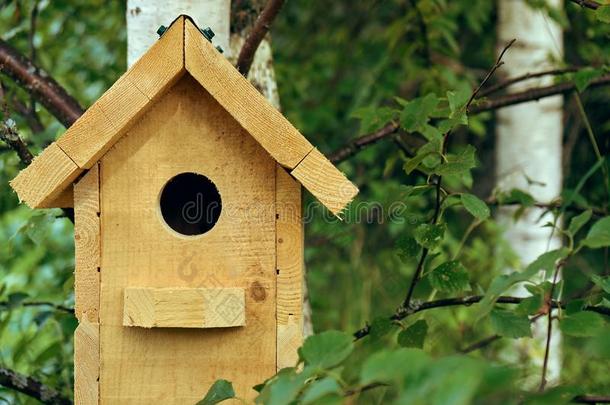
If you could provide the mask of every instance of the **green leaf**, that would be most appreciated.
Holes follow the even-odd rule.
[[[490,312],[496,300],[502,293],[514,285],[520,282],[526,281],[543,270],[549,271],[554,269],[557,261],[566,257],[570,251],[566,248],[562,248],[544,253],[533,262],[522,272],[515,272],[508,275],[500,275],[493,279],[483,298],[478,305],[478,319]]]
[[[459,154],[447,154],[447,161],[435,168],[435,174],[442,176],[447,175],[462,175],[464,174],[476,166],[475,149],[473,146],[469,145]]]
[[[417,98],[408,102],[404,107],[400,115],[400,121],[402,128],[409,132],[423,131],[426,125],[429,121],[432,114],[438,105],[440,100],[435,96],[437,95],[431,93],[423,97]]]
[[[360,381],[360,385],[367,385],[375,382],[380,383],[389,383],[401,381],[405,377],[410,375],[414,376],[418,375],[419,371],[432,361],[427,354],[420,349],[410,348],[403,348],[401,349],[388,351],[384,350],[374,353],[365,361],[361,370]]]
[[[341,394],[342,392],[340,385],[333,378],[329,377],[325,377],[310,384],[309,388],[305,392],[302,397],[300,403],[304,405],[311,404],[315,403],[324,397],[333,394]]]
[[[415,322],[415,323],[399,333],[397,339],[398,344],[403,347],[414,348],[423,348],[424,342],[427,334],[428,328],[427,322],[424,320],[419,320]]]
[[[476,218],[482,221],[486,220],[490,216],[490,212],[489,208],[486,203],[481,200],[477,197],[471,194],[463,193],[465,194],[461,194],[461,199],[462,203],[468,212]]]
[[[385,317],[377,317],[371,322],[369,335],[372,340],[376,340],[388,334],[395,326],[389,318]]]
[[[610,217],[604,217],[596,222],[591,228],[588,233],[586,238],[582,242],[582,244],[591,248],[599,248],[603,247],[610,246]]]
[[[469,274],[463,265],[458,261],[449,261],[438,266],[428,275],[432,287],[440,291],[451,292],[459,292],[470,289],[469,280]]]
[[[588,337],[595,336],[604,326],[605,322],[601,315],[593,312],[583,311],[572,315],[564,317],[560,322],[560,329],[564,334],[577,337]]]
[[[404,235],[399,237],[396,243],[396,247],[398,250],[398,254],[403,260],[409,258],[417,256],[420,250],[420,248],[416,240],[409,236]]]
[[[527,316],[511,311],[500,309],[493,309],[491,312],[490,317],[493,329],[498,334],[505,337],[512,338],[531,337],[532,335],[530,322]]]
[[[11,308],[15,308],[19,306],[23,301],[29,297],[27,293],[19,292],[13,292],[15,293],[11,293],[8,297],[8,307]]]
[[[610,294],[610,276],[603,277],[596,275],[591,275],[591,280],[598,286],[603,289],[606,293]]]
[[[591,82],[604,74],[604,69],[599,69],[588,67],[580,70],[574,74],[574,82],[578,92],[582,92],[588,87]]]
[[[572,236],[576,234],[590,219],[592,215],[592,210],[587,210],[576,216],[571,219],[568,229],[568,231]]]
[[[509,192],[498,195],[498,201],[502,204],[519,204],[527,207],[531,206],[535,203],[535,199],[528,193],[518,189],[511,189]]]
[[[235,397],[235,393],[231,382],[222,379],[216,381],[210,388],[205,396],[201,401],[197,402],[197,405],[213,405],[221,402],[225,400],[230,399]]]
[[[360,127],[360,133],[366,133],[376,131],[395,118],[397,111],[388,107],[361,107],[352,112],[351,117],[357,118],[361,120]]]
[[[610,5],[602,5],[595,11],[596,19],[600,21],[606,23],[610,23]]]
[[[288,405],[293,403],[299,393],[303,388],[308,379],[315,374],[314,368],[306,366],[301,373],[297,374],[295,368],[285,368],[279,371],[276,375],[266,382],[264,387],[255,401],[257,404],[272,405]]]
[[[404,171],[408,174],[412,173],[422,162],[425,158],[433,153],[434,152],[428,152],[418,153],[416,156],[406,161],[404,165],[403,166]],[[417,151],[420,152],[422,151]]]
[[[331,368],[336,366],[348,357],[353,350],[353,337],[346,333],[338,331],[328,331],[308,337],[305,341],[303,345],[299,350],[300,357],[304,360],[306,365],[310,365],[314,367],[325,368]]]
[[[440,244],[442,240],[444,235],[445,229],[444,225],[438,224],[420,224],[416,229],[414,233],[415,239],[419,244],[425,248],[430,249],[434,249]]]

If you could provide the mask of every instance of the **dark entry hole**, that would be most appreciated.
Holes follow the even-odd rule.
[[[207,232],[212,229],[218,220],[222,209],[221,198],[217,188],[213,182],[205,176],[194,173],[181,173],[168,181],[161,192],[160,201],[160,208],[163,219],[174,231],[184,235],[199,235]]]

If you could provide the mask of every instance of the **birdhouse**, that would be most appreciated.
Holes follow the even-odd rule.
[[[73,207],[75,220],[75,310],[79,323],[75,333],[75,400],[81,404],[150,403],[194,403],[201,399],[216,379],[232,380],[238,396],[251,399],[257,393],[251,388],[284,367],[296,365],[302,330],[302,284],[303,234],[301,216],[301,185],[334,214],[339,215],[358,190],[227,61],[189,17],[181,16],[164,32],[159,40],[79,119],[10,183],[20,198],[32,208]]]

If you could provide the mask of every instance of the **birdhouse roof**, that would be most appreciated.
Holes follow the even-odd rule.
[[[235,68],[205,37],[189,16],[179,16],[157,42],[131,67],[55,142],[49,146],[10,183],[20,199],[33,208],[60,207],[62,198],[83,172],[89,169],[113,146],[156,100],[185,74],[189,74],[282,166],[335,215],[339,215],[359,190],[238,72]]]

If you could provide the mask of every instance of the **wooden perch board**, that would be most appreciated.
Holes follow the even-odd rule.
[[[245,326],[245,294],[243,288],[155,288],[127,287],[124,294],[124,310],[123,325],[149,328],[156,327],[201,328],[216,328]]]

